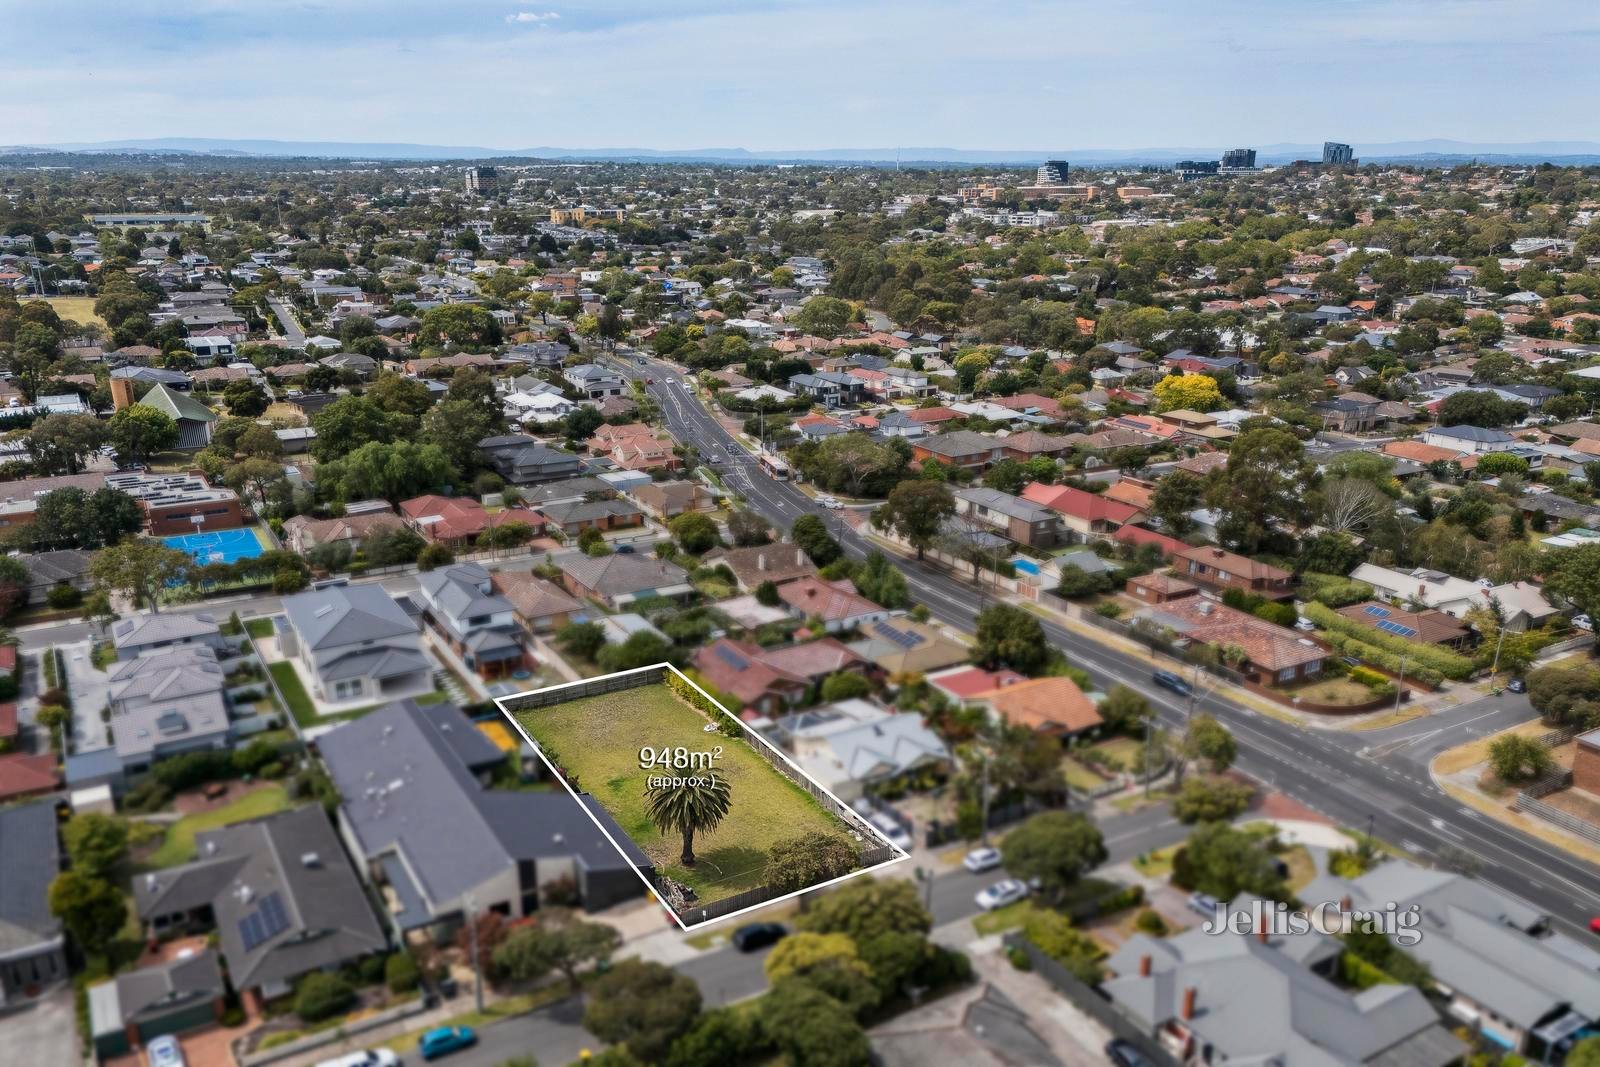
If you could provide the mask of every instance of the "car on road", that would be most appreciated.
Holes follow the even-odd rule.
[[[1116,1067],[1151,1067],[1149,1060],[1145,1057],[1130,1043],[1125,1040],[1119,1038],[1111,1040],[1105,1047],[1105,1054]]]
[[[615,546],[614,550],[616,554],[622,555],[631,554],[635,552],[634,546],[629,544],[621,544]]]
[[[788,931],[782,924],[770,922],[758,922],[741,926],[732,933],[730,939],[735,948],[742,952],[751,952],[775,943],[786,936]]]
[[[842,508],[841,502],[836,498],[831,495],[825,494],[821,494],[816,498],[818,504],[827,509],[832,510],[836,510]]]
[[[477,1041],[476,1033],[469,1027],[457,1026],[437,1028],[424,1033],[419,1044],[419,1050],[424,1060],[431,1060],[475,1045]]]
[[[1589,923],[1589,928],[1592,933],[1600,934],[1600,916],[1594,916]]]
[[[314,1067],[400,1067],[401,1061],[398,1055],[391,1050],[382,1048],[352,1053],[321,1061]]]
[[[1208,894],[1201,892],[1195,892],[1188,897],[1186,903],[1190,910],[1208,918],[1213,916],[1218,905],[1217,900]]]
[[[1507,684],[1507,688],[1509,692],[1521,694],[1526,692],[1526,684],[1523,678],[1513,678]]]
[[[1021,901],[1029,895],[1029,887],[1020,880],[1007,878],[981,890],[975,895],[975,901],[979,908],[985,911],[991,911]]]
[[[1151,676],[1151,682],[1157,686],[1186,697],[1192,694],[1192,686],[1180,676],[1171,671],[1157,670]]]
[[[998,868],[1001,864],[1001,855],[998,849],[990,847],[981,847],[967,853],[962,862],[965,869],[972,873],[981,873]]]
[[[162,1035],[151,1040],[146,1047],[147,1056],[150,1067],[186,1067],[186,1061],[177,1038],[170,1035]]]

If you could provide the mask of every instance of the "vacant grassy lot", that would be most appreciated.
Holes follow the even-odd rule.
[[[153,868],[165,868],[185,863],[194,858],[196,833],[285,810],[289,804],[288,795],[281,785],[268,785],[249,793],[230,804],[204,813],[186,816],[171,825],[161,846],[146,859],[146,865]]]
[[[53,296],[43,298],[61,318],[71,320],[80,324],[94,323],[103,327],[107,324],[94,310],[95,298],[86,296]],[[33,302],[38,297],[25,298],[25,302]]]
[[[692,887],[704,903],[762,884],[768,849],[776,842],[815,830],[845,833],[842,823],[750,749],[747,742],[703,731],[708,720],[662,685],[652,685],[514,713],[518,721],[575,780],[573,786],[596,797],[621,827],[667,876]],[[716,830],[695,836],[696,867],[691,870],[678,864],[682,840],[676,835],[664,838],[646,816],[646,778],[654,774],[691,774],[696,772],[640,768],[640,748],[683,747],[694,753],[723,748],[714,770],[731,784],[731,812]]]

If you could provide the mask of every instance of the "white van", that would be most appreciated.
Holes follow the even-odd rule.
[[[388,1049],[376,1049],[352,1053],[318,1062],[314,1067],[400,1067],[401,1061],[397,1054]]]

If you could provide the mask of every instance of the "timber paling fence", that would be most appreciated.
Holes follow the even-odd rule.
[[[782,756],[772,744],[741,722],[749,747],[792,783],[809,794],[824,809],[838,818],[865,843],[860,853],[861,868],[870,868],[899,857],[898,849],[882,841],[878,832],[857,812],[835,799]],[[505,699],[504,704],[510,713],[658,684],[666,684],[671,668],[664,664],[618,674],[610,675]],[[758,886],[737,894],[683,909],[685,924],[704,922],[787,895],[792,891]],[[659,874],[652,869],[650,879],[659,897],[666,898]]]
[[[1181,1067],[1179,1061],[1141,1025],[1096,988],[1083,982],[1055,959],[1047,955],[1022,934],[1013,931],[1004,935],[1003,942],[1008,950],[1019,950],[1027,956],[1033,971],[1045,979],[1070,1002],[1100,1023],[1115,1036],[1134,1046],[1153,1067]]]

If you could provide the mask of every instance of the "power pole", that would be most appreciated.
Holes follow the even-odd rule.
[[[986,749],[983,754],[983,764],[980,791],[981,824],[980,831],[980,845],[988,846],[989,817],[990,813],[990,788],[989,771],[991,755]]]
[[[1397,713],[1400,709],[1401,701],[1404,694],[1404,672],[1406,664],[1406,657],[1402,656],[1400,662],[1397,686],[1397,691],[1394,708]]]
[[[1499,661],[1504,638],[1507,628],[1502,620],[1499,629],[1499,634],[1497,639],[1495,653],[1491,670],[1491,676],[1497,674]]]
[[[475,1004],[478,1015],[483,1015],[484,1007],[483,980],[480,959],[475,902],[470,894],[463,898],[466,909],[469,929],[471,960],[474,972]]]

